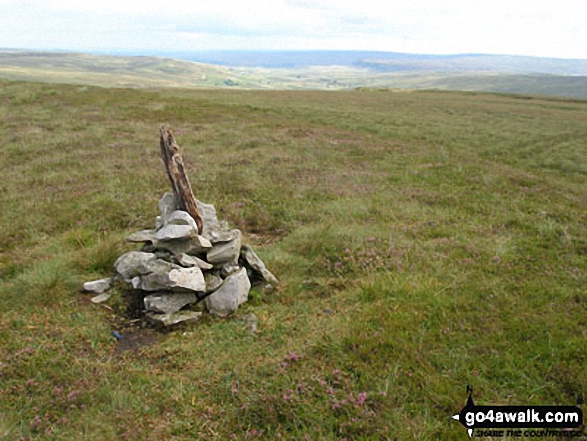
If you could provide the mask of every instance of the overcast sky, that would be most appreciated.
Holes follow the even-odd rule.
[[[429,0],[314,0],[169,0],[163,1],[141,0],[0,0],[0,47],[8,48],[115,51],[177,51],[231,49],[300,49],[363,50],[438,54],[481,53],[528,55],[587,59],[587,0]]]

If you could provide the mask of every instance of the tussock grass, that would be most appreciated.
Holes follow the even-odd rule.
[[[342,92],[143,91],[1,81],[0,86],[0,206],[0,437],[15,439],[311,439],[457,439],[467,435],[450,417],[464,405],[466,383],[473,385],[478,404],[572,404],[587,385],[585,332],[587,223],[586,200],[587,108],[584,102],[463,93],[354,91]],[[233,318],[221,321],[208,316],[196,325],[153,338],[124,321],[123,293],[118,286],[108,308],[94,305],[80,291],[82,282],[109,275],[115,257],[135,247],[123,242],[129,232],[153,226],[157,201],[169,185],[158,156],[157,132],[162,122],[175,129],[197,198],[216,204],[220,216],[239,228],[283,284],[273,293],[253,289],[250,302]],[[128,351],[118,349],[112,330],[137,343]],[[258,334],[251,334],[244,319],[251,312],[258,317]]]

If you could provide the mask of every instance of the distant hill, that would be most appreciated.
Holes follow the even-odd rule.
[[[446,55],[431,55],[373,51],[313,51],[206,51],[184,52],[155,52],[150,55],[175,58],[209,64],[236,67],[253,67],[277,69],[304,68],[315,66],[340,66],[372,69],[383,72],[410,71],[447,72],[490,72],[567,75],[587,75],[587,60],[547,58],[523,56],[474,54]]]
[[[155,87],[269,89],[352,89],[360,87],[457,90],[546,95],[587,99],[587,60],[568,60],[547,58],[470,54],[466,55],[420,55],[383,52],[339,51],[228,51],[176,53],[133,55],[108,55],[59,52],[43,52],[0,50],[0,77],[18,80],[97,85],[107,87]]]
[[[230,84],[232,76],[228,68],[174,59],[149,56],[115,56],[60,52],[40,52],[5,50],[0,50],[0,76],[10,79],[96,85],[110,87],[223,87],[225,83]],[[249,84],[245,81],[241,80],[244,86]],[[254,88],[256,84],[249,85]]]

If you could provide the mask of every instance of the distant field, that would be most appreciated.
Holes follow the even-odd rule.
[[[516,66],[516,60],[523,64],[525,59],[502,57],[490,58],[476,57],[442,58],[433,62],[418,60],[371,60],[337,66],[320,65],[288,68],[228,67],[151,56],[133,57],[62,53],[29,53],[6,51],[0,53],[0,78],[19,80],[92,85],[111,87],[154,88],[161,87],[184,88],[215,88],[282,90],[345,90],[358,88],[423,89],[455,90],[544,95],[580,98],[587,98],[587,75],[569,75],[534,73],[532,69],[549,72],[587,72],[587,62],[582,63],[578,60],[563,60],[556,64],[555,60],[547,59],[527,66]],[[346,60],[340,55],[331,61],[342,63]]]
[[[450,418],[466,404],[466,384],[472,385],[476,404],[524,405],[574,404],[587,385],[587,101],[474,93],[357,90],[353,91],[132,90],[0,80],[0,431],[2,439],[87,440],[285,439],[290,440],[467,440],[464,428]],[[120,286],[105,308],[93,304],[80,291],[82,282],[110,275],[115,258],[136,247],[123,241],[129,233],[152,226],[159,198],[169,187],[158,150],[158,128],[163,122],[175,130],[197,198],[215,205],[221,217],[238,227],[283,284],[272,294],[253,289],[249,302],[231,319],[204,318],[200,323],[162,335],[128,320]],[[251,335],[243,318],[252,312],[258,319],[258,332]],[[118,344],[111,334],[114,329],[124,336]]]

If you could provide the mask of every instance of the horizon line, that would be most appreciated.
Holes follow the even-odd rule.
[[[54,48],[48,49],[30,48],[0,47],[0,52],[23,52],[46,53],[94,54],[118,56],[160,56],[165,54],[214,53],[222,52],[257,53],[305,53],[320,52],[343,53],[374,53],[408,55],[434,57],[485,56],[513,57],[547,59],[567,60],[574,61],[587,61],[587,58],[566,58],[562,57],[518,54],[485,53],[479,52],[448,53],[444,54],[434,53],[407,52],[374,50],[370,49],[195,49],[173,50],[141,49],[66,49]]]

